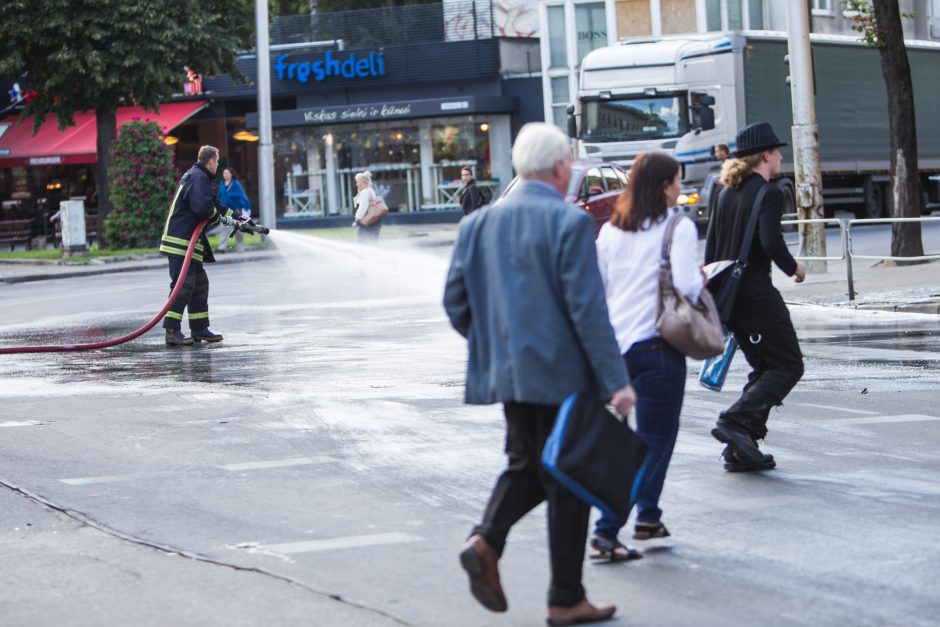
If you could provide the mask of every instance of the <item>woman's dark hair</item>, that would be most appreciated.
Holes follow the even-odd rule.
[[[238,179],[238,177],[237,173],[233,167],[227,165],[222,169],[223,171],[228,170],[231,174],[233,180]]]
[[[667,154],[660,152],[648,152],[638,155],[630,170],[627,186],[617,199],[611,221],[617,227],[626,231],[638,231],[646,220],[656,222],[664,216],[668,210],[664,193],[665,187],[672,183],[679,171],[679,163]]]

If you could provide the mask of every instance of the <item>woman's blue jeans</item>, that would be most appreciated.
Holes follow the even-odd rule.
[[[637,433],[645,442],[648,450],[637,493],[637,522],[654,524],[659,522],[662,512],[658,505],[665,478],[677,437],[680,413],[684,396],[686,373],[686,358],[658,337],[633,344],[624,357],[634,390],[637,396],[636,410]],[[614,540],[627,520],[617,520],[602,516],[595,526],[595,533]],[[633,486],[624,486],[625,490],[631,490]]]

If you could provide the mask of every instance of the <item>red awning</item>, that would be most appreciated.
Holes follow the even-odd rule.
[[[19,125],[17,116],[11,116],[0,122],[0,168],[68,164],[88,164],[97,162],[97,129],[94,111],[76,113],[74,117],[75,125],[59,131],[55,115],[48,116],[36,135],[32,135],[33,125],[32,118],[28,118]],[[156,121],[164,134],[168,133],[207,105],[205,100],[167,103],[161,105],[158,113],[146,111],[141,107],[120,107],[117,112],[117,126],[130,121]]]

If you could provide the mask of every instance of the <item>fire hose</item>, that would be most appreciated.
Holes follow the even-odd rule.
[[[117,338],[105,341],[75,344],[38,346],[0,347],[0,354],[38,353],[53,352],[71,352],[101,349],[119,345],[133,340],[147,332],[160,322],[175,300],[181,289],[188,272],[195,247],[208,220],[204,220],[199,223],[191,236],[179,277],[164,306],[149,322],[132,332]],[[231,218],[221,218],[220,223],[226,226],[234,227],[233,233],[238,230],[249,233],[268,234],[269,228],[256,224],[251,220],[235,220]]]

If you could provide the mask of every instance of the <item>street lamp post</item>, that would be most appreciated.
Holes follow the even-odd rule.
[[[819,157],[819,143],[814,100],[813,62],[809,37],[809,8],[806,0],[788,0],[788,39],[791,93],[793,117],[792,135],[797,205],[800,219],[823,218],[822,185]],[[800,224],[800,257],[823,257],[827,255],[824,224]],[[809,261],[805,263],[809,272],[826,273],[827,261]]]
[[[259,178],[260,216],[261,223],[273,229],[276,224],[274,181],[273,145],[271,111],[270,61],[268,19],[268,0],[255,0],[257,87],[257,100],[259,131],[258,158]]]
[[[341,52],[345,47],[345,42],[340,39],[295,43],[270,46],[268,23],[268,0],[255,0],[257,87],[257,101],[259,132],[258,155],[260,210],[261,223],[273,229],[276,225],[274,181],[273,139],[271,106],[270,51],[309,49],[326,46],[336,46]]]

